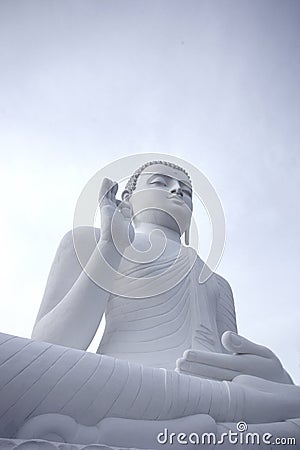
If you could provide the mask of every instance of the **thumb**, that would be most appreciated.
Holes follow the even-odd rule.
[[[251,354],[263,357],[270,358],[274,358],[275,356],[271,350],[264,346],[257,344],[234,332],[230,331],[223,332],[222,339],[222,343],[226,350],[232,353],[247,354]]]

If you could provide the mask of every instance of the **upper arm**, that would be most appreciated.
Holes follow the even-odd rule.
[[[223,333],[228,330],[232,331],[237,332],[237,328],[235,308],[232,290],[228,282],[224,278],[217,274],[215,274],[219,291],[219,297],[217,303],[217,313],[216,318],[217,322],[217,326],[220,339],[221,339]]]
[[[43,297],[35,324],[48,313],[62,300],[72,287],[79,276],[92,253],[100,236],[100,230],[92,227],[79,227],[67,232],[62,239],[59,245],[54,258],[48,277]],[[78,258],[78,250],[80,251],[80,262]],[[76,244],[76,250],[74,244],[74,240]]]

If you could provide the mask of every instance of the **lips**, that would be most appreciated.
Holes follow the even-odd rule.
[[[173,196],[169,196],[170,199],[178,203],[183,204],[184,202],[184,200],[180,197],[176,195],[171,195]]]

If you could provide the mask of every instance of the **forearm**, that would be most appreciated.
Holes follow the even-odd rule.
[[[106,307],[110,292],[102,288],[96,281],[106,274],[106,283],[109,275],[111,284],[113,281],[112,271],[107,275],[107,266],[116,270],[120,264],[121,256],[116,250],[112,243],[100,242],[93,252],[86,266],[70,290],[58,304],[35,324],[32,334],[32,339],[45,341],[57,344],[80,349],[86,349],[92,340],[97,330]]]

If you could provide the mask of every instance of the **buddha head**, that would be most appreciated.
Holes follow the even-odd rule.
[[[192,199],[192,189],[190,177],[184,169],[173,163],[165,161],[151,161],[146,163],[135,171],[129,180],[122,194],[122,200],[130,203],[132,210],[133,218],[133,222],[135,226],[142,223],[149,223],[168,228],[177,232],[180,236],[185,232],[185,242],[188,246],[189,240],[189,230],[191,219],[193,206]]]

